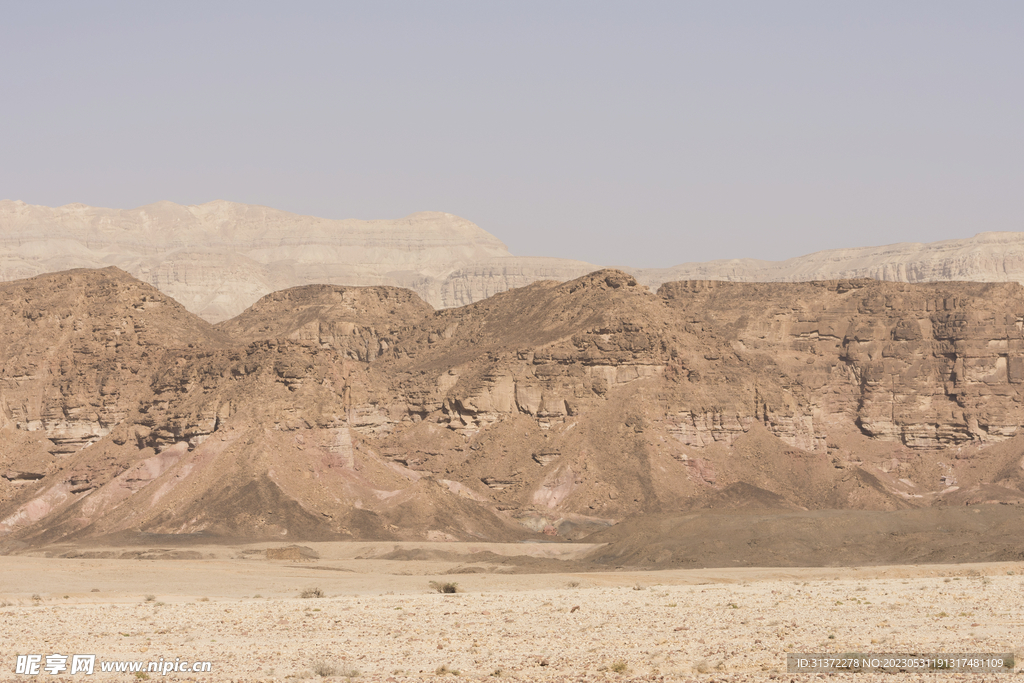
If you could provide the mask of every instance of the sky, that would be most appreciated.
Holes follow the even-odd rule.
[[[0,1],[0,197],[53,206],[74,203],[129,209],[164,199],[190,205],[221,198],[329,218],[395,218],[426,209],[464,216],[503,241],[515,255],[573,258],[601,265],[656,267],[722,258],[782,259],[824,249],[971,237],[978,232],[1024,229],[1024,3],[919,1],[588,2],[444,2],[40,2]]]

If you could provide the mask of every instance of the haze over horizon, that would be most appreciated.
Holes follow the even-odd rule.
[[[186,3],[164,8],[119,2],[3,6],[9,36],[0,50],[6,105],[0,117],[8,133],[0,176],[0,197],[51,206],[73,203],[128,209],[162,200],[192,205],[222,199],[328,218],[396,218],[429,209],[466,217],[505,243],[513,254],[572,258],[604,265],[655,267],[726,258],[784,259],[824,249],[963,238],[984,231],[1023,230],[1024,137],[1021,132],[1024,9],[1012,2],[829,6],[809,2],[630,5],[628,11],[610,3],[521,3],[506,7],[457,2],[429,6],[415,3],[357,4]]]

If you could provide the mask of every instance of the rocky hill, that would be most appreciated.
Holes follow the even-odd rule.
[[[342,539],[519,539],[544,534],[576,539],[626,517],[701,509],[897,509],[1023,499],[1024,288],[1014,283],[905,284],[860,280],[767,284],[676,281],[653,293],[625,272],[604,269],[568,282],[541,281],[464,307],[435,310],[413,292],[391,287],[304,286],[267,295],[238,317],[213,327],[152,287],[115,268],[45,275],[0,285],[0,548],[74,539],[173,533],[183,538]]]
[[[0,200],[0,282],[76,268],[96,268],[115,265],[166,294],[209,322],[219,322],[237,315],[265,294],[307,284],[407,287],[436,308],[458,307],[540,280],[568,281],[598,269],[592,264],[565,259],[513,256],[499,240],[467,220],[446,213],[421,212],[396,220],[330,220],[219,200],[194,207],[161,202],[131,210],[102,209],[76,204],[53,208]],[[743,282],[789,282],[865,278],[902,282],[963,281],[1024,283],[1024,233],[982,233],[970,239],[825,251],[777,262],[742,259],[685,264],[665,269],[623,268],[652,289],[678,280],[717,280]]]

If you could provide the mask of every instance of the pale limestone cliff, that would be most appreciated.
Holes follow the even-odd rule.
[[[504,257],[467,265],[451,272],[440,284],[439,290],[440,307],[445,308],[467,305],[508,290],[524,286],[540,280],[564,281],[577,278],[594,271],[597,267],[585,262],[554,258],[530,257]]]
[[[687,263],[664,269],[627,269],[643,283],[654,288],[665,282],[685,280],[715,280],[745,282],[795,282],[861,278],[912,283],[950,281],[1003,282],[1024,282],[1024,232],[985,232],[968,239],[949,240],[930,243],[903,243],[874,247],[828,250],[780,261],[745,259],[720,260],[703,263]]]
[[[0,282],[75,268],[116,266],[153,285],[212,323],[232,317],[268,293],[304,284],[381,285],[409,287],[436,307],[460,305],[541,279],[566,280],[594,269],[590,264],[554,259],[518,259],[497,239],[469,221],[443,212],[419,212],[398,220],[334,220],[298,215],[273,209],[221,201],[191,207],[162,202],[130,210],[97,208],[76,204],[53,208],[0,200]]]

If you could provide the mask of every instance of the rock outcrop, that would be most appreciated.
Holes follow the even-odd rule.
[[[812,450],[827,440],[825,424],[851,418],[864,434],[922,449],[933,449],[973,442],[984,443],[1002,441],[1017,434],[1023,416],[1018,409],[1024,392],[1024,290],[1020,285],[971,283],[911,285],[860,280],[842,280],[789,285],[749,284],[698,281],[666,283],[659,293],[685,316],[705,341],[730,348],[725,354],[738,362],[760,366],[760,382],[797,399],[780,414],[772,415],[763,392],[755,396],[734,396],[734,411],[690,414],[679,424],[680,436],[695,446],[732,438],[759,421],[792,445]]]
[[[309,285],[269,294],[236,318],[211,326],[147,284],[110,268],[53,274],[0,285],[0,546],[84,537],[124,537],[138,532],[277,539],[409,538],[511,540],[546,534],[576,539],[627,516],[702,508],[881,509],[1023,500],[1024,287],[1010,283],[903,284],[861,280],[769,284],[670,282],[654,294],[626,272],[604,269],[564,283],[543,280],[466,306],[436,311],[413,292],[397,288]]]
[[[226,342],[227,337],[191,314],[171,298],[113,268],[96,271],[69,271],[3,285],[0,295],[0,426],[46,435],[52,454],[70,454],[98,441],[133,414],[153,383],[153,372],[164,365],[168,348],[198,345],[213,349]]]

